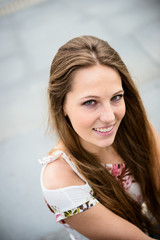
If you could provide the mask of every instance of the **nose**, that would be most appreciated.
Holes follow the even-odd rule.
[[[100,112],[100,119],[103,123],[104,122],[108,124],[109,123],[113,123],[115,120],[115,115],[111,105],[109,104],[105,104],[107,105],[103,106]]]

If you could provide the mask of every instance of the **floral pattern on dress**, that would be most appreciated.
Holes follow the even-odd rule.
[[[65,212],[60,212],[60,209],[56,206],[50,206],[48,207],[52,210],[51,211],[55,213],[56,218],[56,222],[60,221],[61,220],[77,214],[85,211],[90,208],[91,208],[96,205],[96,204],[100,202],[99,201],[93,197],[91,199],[87,201],[83,204],[77,207],[70,210],[64,211]]]
[[[129,170],[126,166],[126,164],[122,163],[120,164],[106,164],[106,168],[111,175],[121,184],[122,184],[123,188],[127,191],[129,191],[130,188],[133,182],[135,182],[135,180],[132,175],[131,175]]]
[[[125,191],[127,191],[133,198],[134,199],[140,204],[144,203],[143,202],[143,199],[139,184],[136,181],[133,176],[132,176],[130,171],[125,163],[120,163],[122,164],[105,164],[105,166],[109,173],[121,184]]]

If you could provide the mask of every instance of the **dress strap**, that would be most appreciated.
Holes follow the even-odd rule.
[[[59,150],[55,151],[53,151],[55,152],[51,154],[53,155],[49,155],[43,158],[38,160],[41,165],[46,165],[51,162],[55,161],[57,159],[61,156],[63,152]]]
[[[61,150],[54,150],[56,151],[52,152],[52,155],[49,155],[41,159],[39,159],[39,163],[43,165],[47,165],[49,163],[53,162],[59,158],[61,156],[69,165],[76,174],[86,183],[87,183],[87,182],[84,177],[80,174],[75,165],[74,162],[69,159],[69,156],[65,155],[67,154]]]

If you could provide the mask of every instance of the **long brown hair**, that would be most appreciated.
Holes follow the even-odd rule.
[[[122,187],[105,169],[100,163],[97,157],[84,149],[81,145],[78,137],[71,125],[69,120],[64,116],[63,107],[66,95],[72,88],[72,82],[74,78],[74,73],[80,69],[100,64],[112,67],[118,71],[122,80],[122,84],[125,94],[126,113],[118,130],[113,146],[116,151],[126,163],[136,180],[140,185],[144,199],[148,208],[155,218],[160,222],[160,201],[158,191],[155,187],[155,178],[153,170],[156,160],[156,156],[154,138],[149,124],[146,115],[141,99],[133,81],[125,65],[118,54],[107,42],[92,36],[82,36],[73,39],[68,42],[59,49],[51,65],[49,86],[48,90],[49,98],[49,104],[50,116],[53,126],[56,130],[59,137],[65,146],[72,155],[74,159],[76,166],[86,179],[93,189],[96,196],[102,204],[118,215],[134,224],[144,231],[149,230],[149,221],[142,212],[141,206],[135,201],[124,191]]]

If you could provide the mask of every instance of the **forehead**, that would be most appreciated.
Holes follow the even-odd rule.
[[[121,78],[119,74],[116,70],[111,67],[102,65],[97,65],[90,67],[81,69],[76,72],[73,77],[72,88],[71,92],[78,92],[76,93],[82,92],[80,93],[85,93],[102,90],[102,88],[106,91],[119,91],[122,87],[122,83]]]

